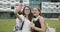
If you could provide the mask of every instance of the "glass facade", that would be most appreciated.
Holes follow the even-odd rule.
[[[23,0],[20,0],[20,3],[23,3]]]
[[[29,5],[30,5],[30,7],[31,9],[35,7],[38,7],[42,9],[41,7],[42,7],[42,2],[59,2],[60,0],[29,0]],[[46,18],[58,18],[59,15],[60,15],[60,13],[55,8],[54,10],[56,10],[56,13],[53,13],[53,12],[50,13],[48,13],[50,9],[50,7],[49,10],[48,9],[45,9],[46,11],[42,11],[46,13],[42,13],[42,16]],[[51,10],[52,12],[53,10]],[[47,11],[47,13],[46,12]],[[43,8],[44,9],[44,8]],[[51,8],[52,9],[52,8]],[[58,9],[59,10],[59,9]],[[55,11],[54,12],[55,12]],[[58,13],[57,12],[58,12]]]
[[[42,2],[60,2],[60,0],[28,0],[28,1],[27,0],[0,0],[0,19],[7,18],[7,19],[10,19],[10,18],[15,18],[15,16],[14,13],[9,10],[14,10],[18,6],[19,3],[24,3],[24,6],[25,4],[29,4],[29,5],[31,9],[35,7],[38,7],[42,9],[41,7],[43,6],[41,4],[42,4]],[[57,18],[60,14],[59,10],[60,10],[60,8],[59,9],[56,9],[56,12],[59,12],[59,13],[52,13],[53,12],[53,10],[51,10],[52,12],[51,13],[42,13],[42,16],[46,18]],[[43,12],[46,12],[47,11],[47,12],[50,12],[50,11],[48,11],[48,9],[42,8],[45,9],[46,11],[43,11]],[[4,12],[3,11],[1,12],[1,10],[4,10],[5,9],[6,11]],[[57,5],[56,7],[60,7],[60,5]],[[11,12],[7,12],[7,10]],[[6,4],[6,3],[8,3]],[[45,5],[44,5],[45,6]],[[48,5],[49,6],[49,5]],[[54,5],[53,5],[54,6]],[[50,8],[49,9],[50,9]],[[52,8],[51,8],[52,9]],[[55,9],[54,9],[55,10]],[[58,11],[57,11],[58,10]],[[55,11],[54,12],[55,12]]]
[[[50,2],[52,0],[42,0],[42,2]]]
[[[60,13],[42,13],[42,16],[45,18],[58,18],[59,15],[60,17]]]
[[[50,2],[52,0],[29,0],[29,4],[31,8],[36,7],[42,8],[41,7],[41,3],[44,2]]]
[[[29,4],[31,8],[37,7],[41,7],[41,0],[29,0]]]
[[[0,12],[0,19],[12,19],[16,18],[13,12]]]

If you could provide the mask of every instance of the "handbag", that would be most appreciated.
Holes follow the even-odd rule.
[[[56,28],[49,27],[47,22],[47,28],[46,32],[56,32]]]

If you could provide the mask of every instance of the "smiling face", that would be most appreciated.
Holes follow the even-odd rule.
[[[29,15],[30,14],[30,10],[27,6],[24,11],[25,15]]]
[[[23,10],[23,15],[26,17],[28,14],[28,18],[31,22],[32,17],[31,16],[31,10],[29,6],[25,6]]]
[[[40,13],[39,9],[37,8],[33,8],[33,14],[34,16],[38,16]]]

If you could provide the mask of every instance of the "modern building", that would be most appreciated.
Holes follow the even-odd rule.
[[[60,15],[60,2],[42,2],[42,8],[41,6],[42,10],[41,8],[42,15],[46,18],[58,18]]]
[[[41,9],[42,13],[42,17],[43,16],[46,18],[58,18],[60,15],[60,0],[49,0],[45,1],[47,0],[42,0],[41,4],[43,5],[41,5],[42,11]]]
[[[41,0],[29,0],[29,2],[30,8],[39,7],[41,7]]]
[[[20,2],[21,4],[22,2],[23,6],[25,5],[29,5],[29,0],[0,0],[0,19],[7,18],[7,19],[10,18],[15,18],[14,13],[13,12]]]
[[[42,16],[46,18],[57,18],[60,14],[60,10],[59,12],[60,8],[60,0],[0,0],[0,19],[7,18],[15,18],[15,17],[13,12],[20,2],[21,3],[22,3],[24,8],[25,5],[29,5],[31,9],[35,7],[37,7],[41,8]]]
[[[58,18],[59,14],[60,16],[60,10],[59,12],[60,8],[60,0],[29,0],[30,7],[32,8],[37,7],[41,8],[42,16],[46,18]]]

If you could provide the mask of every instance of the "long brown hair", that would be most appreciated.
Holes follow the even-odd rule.
[[[24,11],[26,7],[28,7],[30,10],[30,15],[29,13],[28,18],[31,22],[32,18],[32,15],[30,7],[28,6],[25,6],[23,10],[23,15],[25,15]]]
[[[40,11],[39,15],[42,16],[41,9],[37,7],[35,8],[38,9],[39,13]],[[34,15],[33,18],[36,18]]]
[[[39,8],[37,8],[40,13],[39,15],[42,16],[41,9]]]

